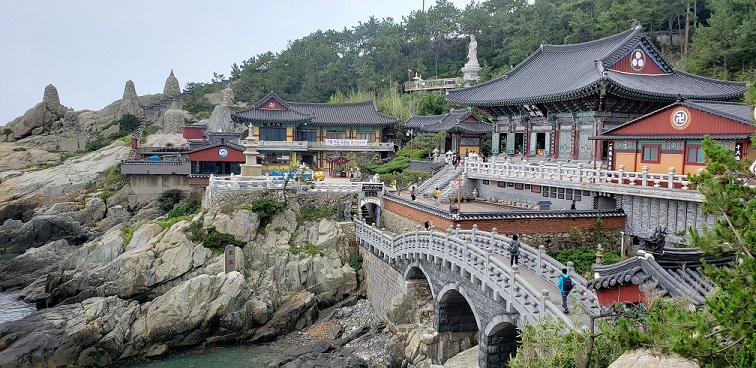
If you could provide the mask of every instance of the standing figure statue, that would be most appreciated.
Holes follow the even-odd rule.
[[[468,47],[468,53],[467,55],[468,61],[466,65],[474,65],[476,66],[480,64],[478,64],[477,55],[477,42],[474,35],[472,34],[471,33],[470,38],[471,40]]]

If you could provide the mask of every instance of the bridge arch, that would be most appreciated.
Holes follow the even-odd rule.
[[[430,291],[432,296],[435,300],[438,290],[434,290],[433,283],[429,282],[427,275],[430,275],[425,269],[423,265],[418,262],[413,262],[409,264],[404,273],[404,277],[405,281],[413,281],[416,283],[422,283],[426,284]]]
[[[435,322],[437,332],[461,332],[480,331],[480,323],[481,319],[479,314],[471,300],[469,294],[464,287],[458,284],[446,284],[439,292],[435,298],[436,302],[436,315]]]
[[[479,344],[480,358],[485,360],[479,362],[479,366],[494,367],[501,366],[506,363],[516,354],[517,348],[521,343],[520,336],[520,332],[517,326],[518,322],[512,318],[514,316],[507,314],[504,314],[493,317],[481,332],[479,336]]]

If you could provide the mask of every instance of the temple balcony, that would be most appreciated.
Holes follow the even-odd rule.
[[[444,90],[451,89],[460,87],[461,78],[444,78],[442,79],[436,79],[428,80],[416,79],[412,81],[408,81],[404,82],[404,92],[417,91],[425,90],[423,91]]]
[[[299,152],[316,151],[364,151],[393,152],[395,146],[393,142],[379,142],[369,143],[362,140],[336,139],[330,139],[325,142],[297,141],[258,141],[257,150],[269,152],[273,151],[288,152],[295,151]]]

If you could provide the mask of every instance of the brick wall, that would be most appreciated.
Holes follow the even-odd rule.
[[[428,220],[432,221],[435,227],[440,230],[445,230],[451,225],[455,227],[459,223],[463,229],[471,229],[473,224],[477,224],[479,230],[490,231],[495,226],[499,233],[515,234],[559,233],[569,233],[570,229],[577,227],[581,229],[593,229],[595,217],[583,218],[529,218],[486,220],[455,221],[389,200],[384,200],[384,213],[391,212],[405,219],[403,228],[390,229],[388,224],[397,222],[384,218],[384,224],[387,230],[397,233],[402,232],[404,227],[411,228]],[[603,217],[603,231],[621,230],[625,229],[625,217]]]

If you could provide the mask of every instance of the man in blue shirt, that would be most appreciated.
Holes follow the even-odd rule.
[[[560,290],[562,297],[562,304],[565,314],[569,314],[569,311],[567,303],[567,298],[573,286],[573,283],[568,274],[567,269],[562,269],[562,274],[558,280],[558,286]]]

